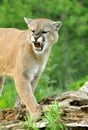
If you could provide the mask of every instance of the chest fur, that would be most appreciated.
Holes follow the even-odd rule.
[[[29,75],[31,82],[36,76],[40,76],[43,71],[45,67],[45,63],[41,64],[39,64],[35,63],[37,64],[32,64],[29,69],[28,71],[28,75]]]

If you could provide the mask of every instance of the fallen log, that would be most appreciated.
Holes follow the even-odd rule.
[[[44,112],[49,111],[49,106],[53,105],[54,101],[57,100],[62,109],[62,112],[65,118],[63,119],[61,119],[64,124],[66,124],[68,130],[88,130],[88,82],[86,82],[79,90],[75,92],[75,91],[66,92],[60,95],[50,96],[52,97],[47,98],[40,102],[40,103],[42,106]],[[25,121],[25,119],[28,114],[26,110],[25,106],[21,106],[20,108],[9,109],[5,110],[1,110],[0,113],[0,126],[1,130],[25,130],[25,129],[27,125],[27,121]],[[38,122],[36,122],[36,126],[40,129],[45,128],[48,123],[42,120]]]

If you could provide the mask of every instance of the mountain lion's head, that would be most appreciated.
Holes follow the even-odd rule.
[[[37,19],[33,19],[33,20],[28,18],[24,18],[24,19],[27,24],[29,28],[30,34],[30,39],[33,46],[35,52],[39,54],[40,54],[46,50],[46,49],[50,47],[55,43],[57,42],[58,38],[58,31],[62,24],[60,21],[58,21],[56,22],[49,19],[41,18]]]

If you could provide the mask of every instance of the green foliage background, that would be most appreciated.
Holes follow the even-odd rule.
[[[36,94],[37,99],[40,100],[45,97],[46,97],[51,94],[59,93],[63,91],[65,91],[69,89],[74,89],[73,84],[78,81],[82,79],[82,81],[86,81],[88,78],[84,78],[88,76],[88,0],[38,0],[0,0],[0,27],[9,27],[23,29],[27,29],[27,27],[23,19],[25,17],[34,18],[43,17],[50,18],[50,19],[58,21],[59,19],[63,23],[62,27],[59,32],[60,37],[57,43],[53,48],[49,61],[45,70],[40,80],[35,94]],[[9,81],[6,87],[6,88],[10,86],[10,84],[8,84],[12,81]],[[2,97],[4,100],[4,96],[2,95],[0,102],[1,104]],[[3,94],[8,92],[4,90]]]

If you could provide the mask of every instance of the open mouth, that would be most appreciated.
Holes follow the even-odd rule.
[[[38,42],[34,42],[34,46],[36,51],[42,51],[43,49],[43,44]]]

